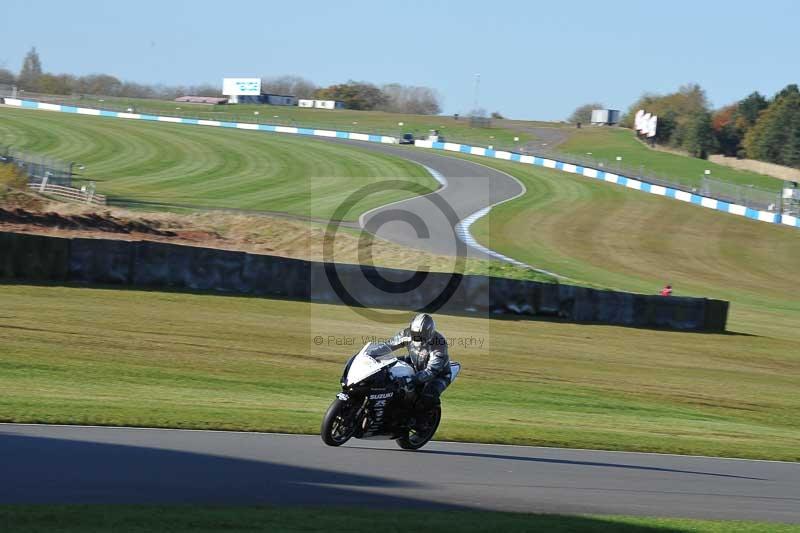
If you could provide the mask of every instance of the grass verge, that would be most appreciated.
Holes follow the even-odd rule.
[[[360,508],[283,507],[157,506],[103,506],[0,506],[0,527],[8,531],[23,533],[43,531],[65,533],[84,533],[113,531],[117,533],[158,531],[181,532],[227,531],[314,532],[347,531],[353,533],[381,531],[388,533],[404,533],[412,529],[419,532],[461,531],[466,532],[516,532],[545,531],[555,533],[578,532],[665,533],[692,532],[701,533],[785,533],[800,531],[799,526],[762,522],[718,521],[620,516],[576,516],[490,512],[483,511],[397,510],[388,511]]]
[[[645,173],[651,173],[671,179],[683,184],[696,187],[700,185],[705,171],[710,169],[712,178],[738,185],[751,185],[778,193],[782,186],[782,180],[753,172],[737,170],[705,160],[651,149],[635,138],[632,131],[624,128],[584,128],[572,132],[568,140],[557,147],[561,151],[581,156],[591,153],[591,157],[615,164],[617,156],[621,157],[624,165],[638,169],[642,167]]]

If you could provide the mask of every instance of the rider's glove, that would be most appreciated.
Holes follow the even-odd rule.
[[[417,372],[414,377],[415,384],[418,384],[426,382],[431,376],[431,372],[427,370],[423,370],[418,372]]]

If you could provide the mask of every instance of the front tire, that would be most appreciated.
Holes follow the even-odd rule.
[[[324,443],[330,446],[340,446],[349,440],[353,435],[355,428],[355,420],[349,420],[348,413],[350,406],[347,401],[336,399],[329,407],[322,421],[320,433],[322,439]]]
[[[441,407],[437,406],[429,410],[425,415],[425,423],[420,427],[411,428],[407,435],[396,440],[399,447],[406,450],[415,450],[419,449],[428,443],[434,436],[438,428],[441,418]]]

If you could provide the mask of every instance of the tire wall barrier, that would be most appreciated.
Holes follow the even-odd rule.
[[[0,232],[0,279],[97,284],[218,292],[375,308],[389,308],[413,311],[426,310],[458,314],[473,314],[487,316],[552,317],[572,322],[675,329],[689,331],[725,331],[729,305],[728,301],[683,297],[663,297],[521,280],[443,273],[426,273],[358,265],[325,263],[156,242],[52,237]]]

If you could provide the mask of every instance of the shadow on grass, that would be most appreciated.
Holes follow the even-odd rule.
[[[0,506],[0,527],[7,523],[17,533],[46,531],[68,533],[169,531],[175,533],[224,531],[233,533],[258,531],[279,532],[287,531],[322,532],[345,531],[349,533],[416,533],[457,531],[471,533],[507,532],[511,533],[538,531],[552,533],[582,532],[589,533],[673,533],[696,531],[691,521],[685,521],[685,527],[654,523],[648,526],[648,519],[607,519],[585,516],[543,515],[472,511],[410,510],[396,510],[389,512],[363,507],[258,507],[180,506],[74,506]]]

